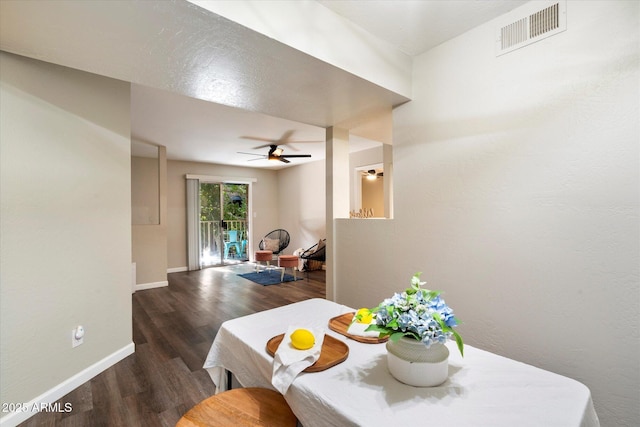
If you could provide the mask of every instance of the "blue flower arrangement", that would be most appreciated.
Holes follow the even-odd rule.
[[[420,287],[427,282],[420,282],[420,273],[415,273],[411,280],[411,287],[400,293],[395,293],[392,298],[387,298],[375,308],[370,310],[375,314],[376,323],[369,326],[366,331],[379,331],[382,338],[388,336],[392,341],[396,341],[402,336],[421,341],[428,347],[435,343],[443,343],[452,338],[456,341],[459,351],[463,355],[464,346],[462,338],[453,328],[459,324],[458,319],[453,315],[453,311],[445,302],[438,291],[425,290]]]

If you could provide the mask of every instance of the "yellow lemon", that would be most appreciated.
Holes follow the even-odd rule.
[[[315,338],[313,333],[306,329],[296,329],[290,336],[292,345],[297,349],[306,350],[312,348],[315,343]]]
[[[373,319],[373,314],[370,309],[366,308],[361,308],[357,311],[356,316],[356,321],[359,323],[370,324]]]

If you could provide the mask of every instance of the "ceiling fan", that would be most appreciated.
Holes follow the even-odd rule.
[[[269,160],[280,161],[284,163],[290,163],[289,158],[309,158],[312,156],[309,154],[300,154],[288,155],[282,154],[284,149],[274,144],[268,146],[270,147],[268,154],[264,155],[257,155],[260,157],[249,160],[256,160],[265,159]],[[239,152],[241,154],[256,155],[258,154],[253,153]],[[257,148],[264,148],[262,147],[254,147]]]
[[[378,178],[380,178],[384,176],[384,172],[382,170],[378,171],[374,169],[371,169],[367,171],[362,171],[362,176],[369,180],[374,180]]]
[[[323,141],[291,141],[289,140],[294,131],[290,130],[284,133],[279,139],[270,139],[258,137],[242,136],[241,138],[268,142],[268,143],[252,148],[255,149],[259,149],[269,147],[269,153],[264,155],[259,155],[255,153],[239,152],[237,153],[258,156],[260,157],[250,160],[257,160],[264,159],[278,161],[285,163],[290,163],[289,158],[310,158],[311,154],[295,154],[287,155],[283,154],[284,149],[279,146],[283,145],[287,145],[291,143],[310,143],[325,142]],[[296,147],[289,146],[292,150],[297,151]]]

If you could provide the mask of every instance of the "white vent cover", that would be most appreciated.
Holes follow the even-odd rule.
[[[497,36],[496,41],[496,57],[538,41],[566,30],[566,0],[557,0],[549,2],[534,1],[505,15],[498,20]]]

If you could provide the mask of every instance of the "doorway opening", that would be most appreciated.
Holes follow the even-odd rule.
[[[243,262],[249,260],[247,255],[249,244],[248,215],[249,207],[248,198],[249,184],[201,182],[199,191],[200,201],[199,223],[200,241],[200,262],[202,267],[219,266]]]
[[[385,218],[387,213],[385,211],[384,184],[384,165],[380,163],[355,168],[355,184],[354,188],[355,192],[355,204],[354,208],[351,212],[351,217],[364,218]]]

